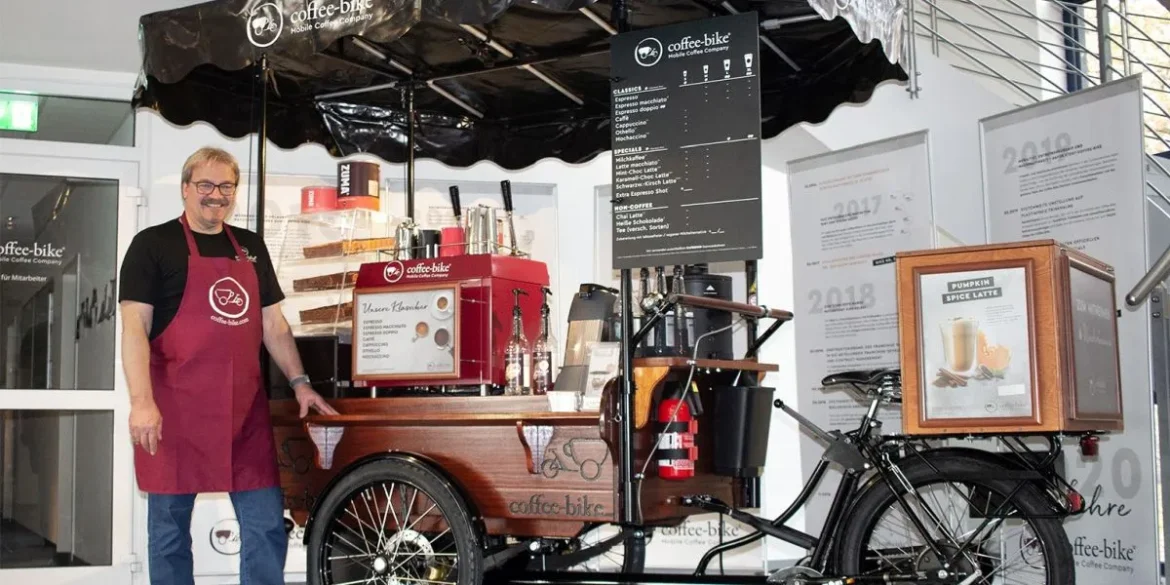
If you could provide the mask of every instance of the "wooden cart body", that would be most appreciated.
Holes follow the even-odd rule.
[[[272,400],[271,409],[286,507],[300,526],[311,522],[316,503],[324,497],[333,482],[361,464],[384,456],[409,456],[429,464],[459,488],[473,517],[481,519],[486,534],[525,537],[573,538],[588,524],[620,522],[619,424],[616,420],[618,385],[615,380],[606,387],[600,411],[551,412],[545,396],[347,398],[330,401],[340,415],[299,417],[295,400]],[[707,494],[738,506],[740,502],[739,479],[713,473],[712,410],[706,409],[698,418],[698,459],[693,479],[668,481],[657,476],[656,462],[645,465],[659,430],[650,413],[667,382],[685,380],[691,368],[684,359],[655,358],[635,361],[634,473],[646,470],[640,493],[638,516],[646,526],[679,524],[696,510],[680,506],[681,495]],[[699,361],[696,373],[702,404],[712,404],[712,389],[743,371],[755,372],[776,371],[776,366],[747,361]]]

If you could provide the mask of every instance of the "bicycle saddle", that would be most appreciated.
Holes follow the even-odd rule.
[[[848,383],[867,385],[876,384],[880,383],[883,378],[891,375],[895,377],[900,377],[900,369],[894,368],[883,368],[881,369],[850,371],[831,374],[822,379],[822,386],[830,386]]]

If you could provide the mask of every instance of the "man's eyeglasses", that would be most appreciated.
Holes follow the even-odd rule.
[[[201,195],[210,195],[218,188],[219,192],[225,196],[232,196],[234,193],[237,185],[233,183],[226,183],[216,184],[209,181],[200,181],[195,183],[194,184],[197,192]]]

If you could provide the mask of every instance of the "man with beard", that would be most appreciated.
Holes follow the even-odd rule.
[[[260,356],[261,343],[288,378],[305,417],[311,408],[326,415],[336,413],[308,383],[289,327],[279,308],[283,295],[265,244],[255,232],[224,224],[232,210],[240,175],[237,160],[224,150],[204,147],[190,156],[183,166],[180,183],[185,212],[178,218],[137,233],[126,254],[120,274],[119,300],[122,311],[122,359],[131,399],[130,430],[135,446],[135,470],[139,488],[148,494],[148,541],[151,584],[194,585],[190,527],[194,501],[197,493],[229,492],[240,525],[242,585],[282,585],[288,539],[284,528],[283,503],[267,397],[262,387]]]

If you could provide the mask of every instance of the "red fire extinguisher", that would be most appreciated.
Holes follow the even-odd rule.
[[[691,397],[684,392],[684,396],[676,396],[664,399],[659,404],[657,419],[661,429],[657,451],[659,477],[670,480],[684,480],[694,477],[695,472],[694,465],[698,457],[695,435],[698,431],[698,422],[694,417]]]

